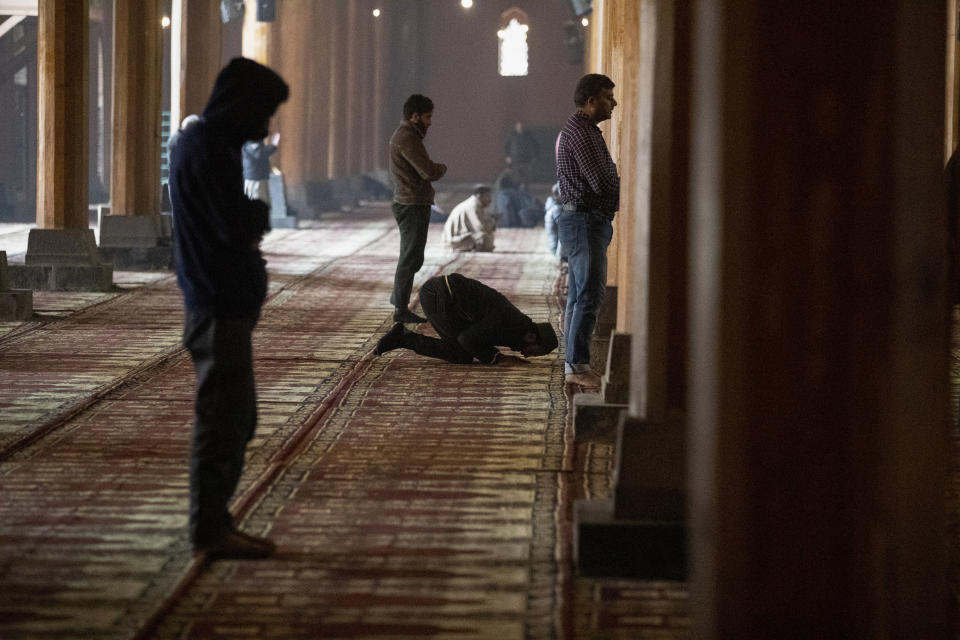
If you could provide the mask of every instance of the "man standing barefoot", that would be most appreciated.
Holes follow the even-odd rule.
[[[607,262],[606,251],[612,237],[612,221],[619,206],[620,177],[597,124],[610,118],[617,104],[613,94],[614,83],[606,76],[599,74],[587,74],[577,83],[574,99],[577,109],[568,119],[559,136],[557,147],[557,174],[560,195],[561,213],[557,221],[559,240],[568,258],[569,278],[564,327],[566,343],[565,373],[567,382],[593,389],[600,387],[600,377],[590,370],[590,343],[605,290]]]
[[[415,274],[422,267],[430,215],[435,193],[431,182],[440,179],[446,173],[446,165],[431,161],[423,143],[423,139],[432,122],[433,102],[426,96],[415,94],[409,97],[403,107],[403,120],[389,140],[390,168],[394,186],[393,213],[400,230],[401,244],[391,301],[395,309],[394,322],[421,323],[427,320],[415,314],[408,307]]]

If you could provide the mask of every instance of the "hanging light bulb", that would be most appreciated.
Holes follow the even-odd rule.
[[[381,11],[379,8],[375,8],[374,10],[373,8],[372,14],[374,17],[378,17],[381,15]]]
[[[473,7],[473,0],[461,0],[460,3],[463,8],[468,9]]]

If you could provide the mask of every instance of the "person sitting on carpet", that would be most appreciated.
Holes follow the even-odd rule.
[[[474,187],[473,195],[457,205],[451,212],[445,223],[442,236],[446,246],[455,251],[476,251],[486,252],[494,250],[494,232],[496,225],[495,219],[487,209],[492,200],[491,191],[489,185],[479,184]]]
[[[521,358],[501,353],[497,346],[505,346],[528,357],[546,355],[558,347],[558,339],[550,323],[535,323],[512,304],[501,293],[476,280],[456,273],[429,279],[420,289],[420,304],[427,318],[439,335],[439,339],[407,331],[402,323],[397,323],[379,341],[374,350],[376,356],[398,348],[410,349],[418,354],[460,364],[470,364],[475,359],[484,364],[506,364],[522,362]]]

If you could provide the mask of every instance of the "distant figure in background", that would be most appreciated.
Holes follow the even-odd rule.
[[[562,209],[558,200],[559,196],[559,183],[554,183],[551,190],[551,195],[547,197],[545,204],[544,224],[549,252],[559,258],[561,257],[561,248],[559,242],[557,223],[559,217]]]
[[[448,214],[443,211],[440,207],[435,204],[432,204],[430,210],[430,214],[429,223],[437,223],[444,224],[448,218]]]
[[[271,172],[270,156],[276,152],[280,137],[280,133],[274,133],[267,143],[263,140],[249,141],[243,145],[243,165],[244,191],[251,200],[259,200],[271,206],[271,201],[269,189],[269,180]]]
[[[183,131],[172,152],[170,173],[175,267],[185,306],[183,344],[190,353],[196,372],[193,435],[190,454],[189,536],[195,552],[214,558],[266,557],[275,551],[274,542],[238,531],[227,506],[241,478],[247,444],[255,433],[257,413],[251,336],[267,293],[267,271],[259,243],[270,228],[269,209],[262,201],[248,199],[243,192],[241,150],[244,142],[266,138],[270,117],[288,96],[288,86],[274,71],[252,60],[235,57],[218,75],[201,120]]]
[[[480,251],[485,252],[494,250],[494,233],[496,226],[496,220],[486,208],[492,203],[491,189],[488,185],[480,184],[474,187],[473,194],[454,208],[446,220],[443,232],[443,240],[447,247],[456,251]]]
[[[502,173],[498,178],[496,190],[494,194],[493,207],[497,222],[497,226],[503,228],[519,226],[519,212],[521,205],[518,192],[512,172],[506,175]]]
[[[527,130],[521,121],[515,123],[513,130],[508,135],[505,142],[505,163],[514,170],[517,182],[522,185],[530,182],[532,165],[539,154],[539,145],[531,132]]]
[[[172,155],[173,151],[176,146],[183,131],[200,121],[200,116],[194,114],[190,114],[183,119],[181,123],[180,128],[173,132],[168,139],[167,145],[169,154]]]
[[[544,214],[543,205],[530,194],[525,185],[515,183],[510,175],[500,177],[500,189],[494,194],[494,208],[497,218],[497,226],[501,228],[517,227],[522,228],[531,228],[537,226],[541,223]]]
[[[403,120],[391,136],[389,143],[389,162],[394,185],[393,213],[400,231],[400,253],[397,264],[391,301],[394,307],[394,322],[421,323],[427,321],[408,308],[415,274],[423,266],[424,252],[435,193],[431,183],[443,177],[447,169],[446,165],[433,162],[426,151],[423,140],[431,124],[434,105],[431,98],[415,93],[407,99],[403,107]]]
[[[183,119],[181,123],[180,128],[171,133],[167,141],[168,158],[172,159],[173,153],[178,144],[181,134],[190,127],[200,121],[200,116],[194,114],[190,114]],[[161,211],[166,212],[170,212],[172,208],[170,196],[170,187],[169,181],[162,184],[161,195]]]

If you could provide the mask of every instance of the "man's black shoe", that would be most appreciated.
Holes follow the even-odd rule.
[[[422,323],[427,322],[426,318],[417,315],[407,308],[396,309],[393,316],[394,321],[400,323]]]
[[[268,557],[276,551],[276,544],[266,538],[262,538],[250,535],[236,529],[229,529],[220,538],[208,544],[194,545],[194,554],[205,553],[209,559],[258,559]]]
[[[405,330],[403,323],[397,322],[388,333],[383,336],[378,342],[374,350],[374,354],[379,356],[386,352],[393,350],[400,347]]]

